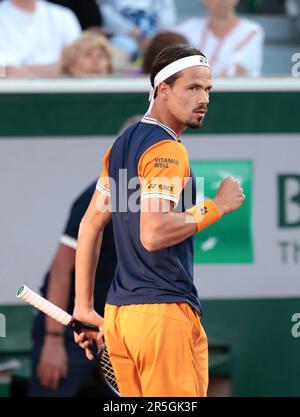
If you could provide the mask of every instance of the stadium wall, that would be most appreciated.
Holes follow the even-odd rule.
[[[246,191],[247,201],[241,210],[228,216],[197,237],[195,248],[195,279],[204,308],[204,323],[212,348],[227,358],[212,368],[216,375],[230,377],[233,396],[267,395],[276,396],[287,395],[300,396],[299,369],[299,338],[296,313],[300,310],[300,282],[299,278],[300,250],[299,232],[300,224],[300,126],[297,106],[300,101],[300,87],[295,80],[272,79],[251,81],[217,81],[205,125],[200,131],[187,131],[183,139],[191,157],[193,169],[197,175],[205,177],[205,195],[212,196],[223,177],[232,174],[240,178]],[[80,191],[100,174],[102,156],[125,119],[135,114],[142,114],[147,108],[147,80],[59,81],[44,81],[5,81],[0,87],[0,144],[1,226],[0,304],[15,304],[15,289],[22,283],[26,283],[36,290],[51,260],[71,202]]]

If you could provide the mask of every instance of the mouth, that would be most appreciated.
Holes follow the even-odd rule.
[[[207,112],[206,110],[197,110],[199,111],[195,111],[195,113],[203,118],[204,118]]]

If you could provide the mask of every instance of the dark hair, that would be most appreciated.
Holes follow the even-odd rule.
[[[155,77],[158,73],[160,71],[165,67],[173,62],[185,57],[197,55],[205,56],[201,51],[188,45],[184,44],[175,45],[169,46],[163,49],[156,57],[151,68],[150,79],[152,87],[154,87],[154,81]],[[179,72],[163,81],[171,86],[183,73]]]
[[[153,63],[158,54],[165,48],[172,45],[184,44],[188,43],[187,39],[182,35],[178,33],[169,31],[163,31],[165,32],[160,32],[153,37],[148,47],[145,52],[142,67],[142,71],[146,74],[150,74]]]

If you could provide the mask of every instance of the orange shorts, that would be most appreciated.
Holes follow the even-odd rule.
[[[107,346],[116,376],[121,396],[128,397],[158,396],[175,397],[203,397],[207,395],[208,379],[208,351],[207,338],[204,330],[200,323],[199,315],[188,303],[163,303],[161,304],[144,304],[117,306],[106,304],[104,320],[104,333]]]

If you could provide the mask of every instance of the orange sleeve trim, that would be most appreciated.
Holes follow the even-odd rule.
[[[212,224],[219,220],[222,216],[222,212],[213,200],[206,200],[202,203],[194,206],[186,211],[188,213],[193,217],[193,222],[197,223],[197,233]]]
[[[180,195],[185,185],[185,179],[190,177],[189,161],[186,149],[179,143],[173,140],[168,139],[159,142],[153,145],[146,150],[140,158],[138,166],[138,173],[141,183],[141,199],[152,198],[161,198],[173,201],[177,205],[179,201]]]

